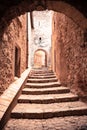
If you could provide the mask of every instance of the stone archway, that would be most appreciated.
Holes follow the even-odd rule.
[[[34,67],[36,68],[40,68],[47,67],[47,55],[46,51],[42,49],[39,49],[35,51],[34,56]]]
[[[85,30],[87,27],[87,20],[85,16],[77,9],[75,8],[77,7],[72,6],[70,3],[65,0],[64,2],[62,1],[53,1],[47,0],[46,3],[46,9],[51,10],[62,13],[69,17],[70,18],[76,23],[83,29]],[[0,25],[1,35],[5,29],[10,23],[12,19],[23,14],[25,14],[25,12],[30,12],[36,10],[36,8],[35,1],[31,2],[32,1],[23,1],[18,4],[19,5],[9,7],[9,8],[4,14],[0,21]]]
[[[74,21],[74,23],[75,23],[84,31],[86,30],[87,26],[87,20],[85,16],[73,6],[69,3],[66,2],[66,0],[63,1],[65,2],[61,1],[59,1],[53,0],[55,1],[47,0],[46,1],[46,8],[49,10],[51,10],[65,14],[65,15]],[[7,11],[3,14],[3,16],[0,21],[0,37],[2,41],[3,42],[1,43],[6,42],[3,35],[5,33],[6,29],[9,25],[11,23],[12,19],[25,13],[26,12],[30,12],[34,10],[36,10],[36,8],[35,1],[23,1],[21,2],[17,5],[9,7],[8,7]],[[68,48],[68,53],[70,54],[69,52],[71,48]],[[80,39],[80,44],[81,44],[81,40]],[[82,46],[82,45],[79,45],[79,47]],[[81,51],[83,50],[81,48],[80,47]],[[83,44],[83,46],[84,47],[85,44]],[[85,50],[87,49],[85,49],[83,48],[84,51]],[[84,62],[85,64],[85,60],[84,58]],[[4,53],[0,54],[3,55],[3,54]],[[83,56],[84,55],[80,56],[83,57]],[[71,76],[67,77],[70,78],[70,77]],[[80,82],[80,80],[77,81]],[[85,68],[84,71],[85,73]],[[11,45],[10,43],[9,45]],[[10,75],[12,75],[11,73]]]

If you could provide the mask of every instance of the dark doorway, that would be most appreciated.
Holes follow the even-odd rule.
[[[16,77],[20,77],[20,48],[16,47],[15,48],[15,72],[14,73]]]

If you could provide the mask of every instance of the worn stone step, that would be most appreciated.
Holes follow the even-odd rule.
[[[55,82],[59,80],[57,78],[53,78],[49,79],[51,78],[47,79],[48,78],[44,79],[27,79],[27,82],[32,83],[42,83]]]
[[[31,72],[35,74],[40,73],[54,73],[53,70],[31,70]]]
[[[25,88],[22,90],[22,94],[30,94],[35,95],[48,94],[58,94],[65,93],[69,93],[70,91],[68,88],[64,87],[55,87],[51,88],[39,88],[41,89],[37,88]]]
[[[53,83],[49,82],[47,83],[26,83],[25,87],[32,88],[45,88],[58,87],[62,85],[58,82],[51,82]]]
[[[54,94],[40,95],[25,95],[23,94],[19,97],[18,102],[19,103],[33,103],[46,104],[54,103],[63,102],[76,101],[78,100],[78,96],[76,95],[70,94],[72,93],[69,93],[65,94]]]
[[[60,103],[44,104],[22,104],[24,103],[20,104],[17,104],[15,108],[13,110],[11,114],[11,117],[14,118],[21,118],[25,119],[23,118],[28,119],[26,118],[31,119],[44,119],[56,117],[72,116],[74,116],[79,115],[77,116],[87,115],[87,105],[85,103],[78,101],[74,102],[68,102]]]
[[[35,74],[32,74],[32,76],[45,76],[56,75],[53,73],[39,73]]]
[[[43,76],[38,76],[40,75],[36,76],[29,76],[29,78],[35,79],[39,79],[50,78],[51,79],[52,78],[56,78],[56,75]]]
[[[41,72],[31,72],[32,75],[52,75],[56,74],[52,71],[45,71]]]
[[[36,74],[41,73],[56,73],[53,71],[48,70],[46,71],[33,71],[31,72],[35,74],[36,72]]]

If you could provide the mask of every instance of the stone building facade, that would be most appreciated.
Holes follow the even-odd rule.
[[[0,93],[1,95],[3,91],[7,88],[8,88],[9,84],[11,84],[14,80],[15,76],[18,77],[20,77],[23,71],[26,69],[27,65],[27,37],[26,30],[27,32],[26,23],[26,14],[24,15],[19,16],[21,17],[17,17],[13,19],[12,20],[9,25],[5,30],[3,34],[3,37],[0,38],[1,39],[0,42]]]
[[[51,28],[52,22],[52,11],[51,11],[45,10],[47,11],[35,11],[32,13],[33,23],[33,27],[31,31],[31,41],[29,45],[29,56],[30,54],[29,61],[30,61],[29,64],[30,66],[34,67],[34,61],[35,53],[37,50],[41,50],[46,53],[47,57],[47,66],[50,66],[51,64],[50,59],[51,53],[50,49],[51,51],[51,41],[52,27]]]
[[[80,95],[80,96],[84,94],[84,93],[87,94],[87,87],[86,89],[87,83],[87,69],[86,62],[87,64],[86,51],[87,51],[86,47],[84,47],[85,42],[84,39],[84,32],[83,28],[82,28],[76,23],[71,19],[65,15],[61,13],[54,12],[53,19],[53,24],[52,41],[53,66],[54,70],[56,73],[58,78],[62,84],[71,88],[71,90]]]

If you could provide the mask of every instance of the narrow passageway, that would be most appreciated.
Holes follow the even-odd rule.
[[[3,0],[3,2],[0,2],[0,13],[3,14],[0,18],[0,40],[1,38],[0,45],[0,129],[3,130],[66,130],[87,130],[87,67],[87,16],[86,12],[87,8],[87,1],[82,2],[77,0],[74,2],[73,0],[69,1],[65,0],[64,1],[50,0],[39,0],[25,1],[23,0],[19,1],[15,0],[9,1]]]

